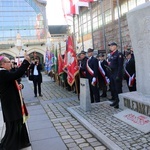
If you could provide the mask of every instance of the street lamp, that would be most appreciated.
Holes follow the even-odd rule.
[[[16,40],[16,45],[15,45],[19,52],[18,59],[18,66],[20,63],[19,57],[20,59],[20,54],[22,47],[22,42],[20,33],[17,33]]]
[[[51,36],[49,32],[47,32],[47,43],[46,41],[47,50],[50,50],[51,44]]]

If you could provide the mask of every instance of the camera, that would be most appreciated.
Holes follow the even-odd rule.
[[[37,64],[37,61],[35,61],[35,64]]]

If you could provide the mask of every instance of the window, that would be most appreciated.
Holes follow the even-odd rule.
[[[99,27],[101,27],[103,25],[102,16],[103,15],[99,15],[98,18]]]
[[[141,5],[141,4],[145,3],[145,0],[137,0],[137,5]]]
[[[94,18],[93,19],[93,28],[95,31],[98,27],[98,18],[96,17]]]
[[[105,24],[107,24],[111,22],[112,20],[111,10],[110,9],[106,11],[105,12]]]
[[[128,4],[129,10],[130,10],[136,7],[136,0],[128,0]]]
[[[43,39],[44,35],[40,33],[43,33],[44,25],[45,25],[44,23],[42,14],[40,14],[40,10],[33,0],[32,1],[30,0],[0,0],[0,30],[1,32],[0,37],[0,41],[3,39],[8,40],[6,39],[10,39],[10,36],[13,40],[15,38],[16,40],[16,35],[18,31],[19,31],[23,39],[25,37],[29,39],[30,37],[31,36],[37,39],[37,31],[38,33],[38,37],[39,35],[41,39],[42,37]],[[39,31],[36,29],[40,28],[41,30]]]
[[[92,32],[91,31],[91,22],[89,20],[88,25],[88,33]]]
[[[123,15],[128,12],[127,2],[126,2],[122,4],[121,7],[121,15]]]

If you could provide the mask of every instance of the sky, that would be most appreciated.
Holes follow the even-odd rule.
[[[46,13],[48,21],[48,25],[66,25],[66,22],[64,18],[62,7],[61,0],[47,0]]]

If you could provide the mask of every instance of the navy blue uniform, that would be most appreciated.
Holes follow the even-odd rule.
[[[86,67],[87,59],[89,58],[85,57],[81,60],[80,65],[80,78],[86,78]]]
[[[125,71],[124,78],[127,82],[127,84],[129,91],[136,91],[136,87],[135,72],[135,61],[133,56],[130,60],[126,61],[125,66]],[[129,86],[129,77],[133,77],[132,80],[133,81]]]
[[[112,52],[109,60],[109,66],[111,70],[110,73],[110,85],[111,91],[113,95],[112,95],[114,99],[114,106],[117,105],[118,105],[119,101],[118,94],[121,93],[122,93],[122,81],[123,65],[123,57],[122,53],[117,50],[114,52]]]
[[[88,65],[86,66],[88,66],[92,69],[93,73],[94,74],[90,73],[90,70],[89,72],[88,67],[86,67],[86,76],[89,80],[90,92],[91,99],[91,103],[98,102],[100,102],[99,90],[97,85],[97,81],[95,84],[95,85],[90,84],[92,83],[92,80],[95,76],[96,80],[98,76],[98,60],[94,57],[92,56],[91,58],[87,60]]]
[[[105,74],[102,74],[100,70],[100,68],[98,74],[99,88],[102,89],[102,93],[101,97],[106,97],[107,95],[107,82],[106,84],[107,80],[106,82],[106,77],[108,77],[106,66],[108,66],[108,62],[105,60],[101,61],[98,62],[101,63],[101,66]]]

